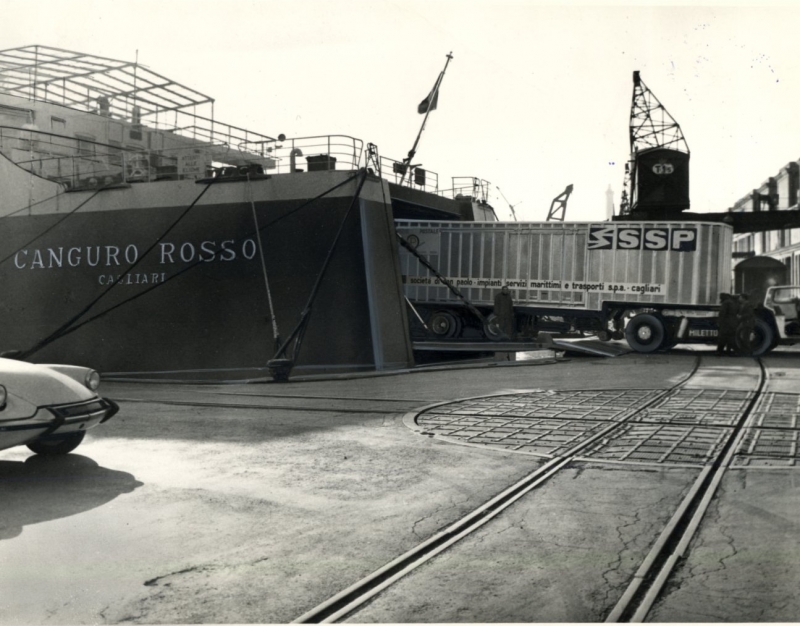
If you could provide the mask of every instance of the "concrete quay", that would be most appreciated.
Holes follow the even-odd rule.
[[[434,556],[340,620],[365,623],[603,621],[612,613],[665,528],[735,427],[735,417],[746,413],[747,425],[731,450],[730,461],[687,548],[649,609],[646,621],[796,621],[800,615],[799,473],[800,352],[782,349],[763,359],[766,378],[759,389],[760,366],[754,359],[717,357],[709,350],[680,350],[665,354],[575,358],[484,367],[444,369],[380,376],[298,381],[285,384],[207,385],[103,383],[102,394],[120,402],[121,414],[90,433],[80,448],[64,458],[39,458],[23,447],[0,452],[0,622],[17,624],[194,623],[287,623],[452,525],[523,478],[563,457],[567,461],[557,472],[442,553]]]

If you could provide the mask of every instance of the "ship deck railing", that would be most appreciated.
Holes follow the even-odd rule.
[[[35,175],[62,184],[69,189],[80,189],[111,185],[115,183],[150,182],[158,180],[186,178],[202,178],[208,176],[215,156],[222,158],[231,151],[224,145],[193,143],[178,147],[159,150],[147,150],[97,142],[86,138],[73,137],[42,131],[0,125],[0,152],[17,165]]]
[[[72,190],[96,188],[117,183],[150,182],[165,180],[205,178],[240,167],[257,166],[262,173],[285,174],[331,170],[355,171],[361,167],[364,156],[363,142],[357,138],[341,135],[241,141],[233,145],[213,140],[213,135],[195,134],[193,139],[182,139],[177,147],[147,150],[118,143],[103,143],[86,138],[14,126],[0,126],[0,151],[15,164],[33,174],[59,183]],[[450,189],[438,189],[438,173],[412,166],[411,173],[401,174],[403,162],[381,157],[381,175],[388,181],[445,197],[457,199],[472,198],[480,199],[485,181],[469,177],[454,178]]]
[[[452,183],[451,188],[446,190],[442,190],[442,195],[455,199],[464,199],[468,198],[479,202],[488,203],[490,182],[476,177],[461,177],[454,177],[451,179]]]
[[[451,177],[451,187],[444,189],[439,189],[439,173],[395,159],[384,157],[380,157],[381,174],[385,179],[394,184],[417,189],[451,199],[462,200],[473,200],[484,203],[488,202],[490,182],[474,177]]]
[[[439,195],[439,182],[437,173],[423,168],[419,166],[409,165],[405,162],[385,157],[380,157],[381,173],[384,178],[390,182],[399,185],[417,189],[430,193]]]
[[[60,183],[72,190],[94,188],[118,183],[149,182],[189,178],[198,179],[222,175],[226,176],[242,167],[250,172],[276,174],[329,170],[357,170],[363,157],[363,141],[351,137],[334,135],[277,140],[239,142],[234,145],[197,139],[183,142],[177,147],[152,150],[99,142],[90,139],[13,126],[0,126],[0,151],[15,164],[35,175]]]
[[[236,145],[240,151],[259,155],[262,159],[272,159],[274,163],[273,173],[280,174],[333,170],[355,171],[361,167],[364,156],[363,141],[346,135],[324,135],[316,136],[244,141]]]
[[[250,130],[225,123],[187,111],[175,111],[161,115],[157,112],[141,118],[140,123],[145,130],[153,130],[180,136],[196,142],[227,146],[232,150],[237,150],[251,154],[258,154],[257,150],[247,149],[251,145],[257,145],[261,142],[275,141],[272,137]]]

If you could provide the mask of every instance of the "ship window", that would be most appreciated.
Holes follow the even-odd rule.
[[[9,126],[18,128],[26,124],[32,123],[33,118],[30,110],[16,108],[14,107],[0,106],[0,126]]]
[[[78,154],[81,156],[95,156],[95,151],[94,136],[85,134],[80,134],[76,133],[76,137],[78,140]]]
[[[64,132],[66,128],[66,120],[58,117],[52,116],[51,119],[51,129],[54,133],[58,134]]]

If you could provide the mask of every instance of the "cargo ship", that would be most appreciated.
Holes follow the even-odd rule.
[[[265,378],[275,357],[290,358],[295,372],[306,374],[403,368],[415,364],[409,331],[409,304],[403,292],[394,219],[494,221],[484,180],[462,176],[440,186],[437,173],[379,155],[377,147],[354,137],[337,135],[291,138],[258,133],[215,120],[214,99],[138,64],[40,45],[0,50],[0,281],[4,296],[0,305],[0,351],[29,361],[87,364],[109,376],[123,379],[244,380]]]

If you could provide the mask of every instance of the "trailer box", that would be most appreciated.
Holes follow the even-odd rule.
[[[421,256],[455,287],[473,306],[492,306],[496,295],[503,285],[508,285],[516,307],[597,311],[609,303],[617,303],[627,308],[712,307],[718,304],[720,294],[731,290],[731,255],[733,228],[725,224],[683,221],[574,223],[554,222],[459,222],[395,220],[397,232],[415,251],[400,250],[401,271],[406,296],[415,303],[453,303],[459,300],[415,255]]]

